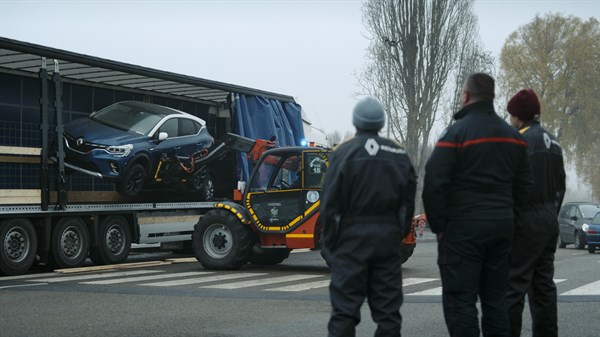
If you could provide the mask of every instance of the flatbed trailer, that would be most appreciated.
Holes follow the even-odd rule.
[[[218,192],[215,201],[198,202],[194,195],[175,192],[154,192],[130,200],[118,195],[112,184],[77,173],[69,177],[66,173],[60,147],[55,161],[51,149],[53,143],[62,145],[62,124],[120,100],[146,101],[176,108],[204,119],[211,134],[217,139],[231,132],[242,134],[252,128],[242,123],[253,122],[249,110],[242,111],[242,107],[275,101],[285,111],[272,118],[298,115],[294,130],[281,130],[292,137],[278,137],[280,145],[287,146],[286,142],[299,142],[303,136],[300,107],[291,96],[142,67],[0,37],[0,274],[12,275],[26,273],[34,263],[61,268],[78,267],[89,257],[95,264],[114,264],[126,259],[132,243],[143,244],[157,243],[191,249],[191,236],[194,226],[205,213],[215,208],[243,175],[235,167],[237,161],[244,158],[232,153],[221,157],[212,169],[222,190]]]

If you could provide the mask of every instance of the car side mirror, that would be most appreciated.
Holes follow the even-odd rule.
[[[165,132],[160,132],[158,136],[158,141],[163,141],[167,139],[168,138],[168,134]]]

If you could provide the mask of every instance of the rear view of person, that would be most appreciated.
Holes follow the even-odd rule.
[[[329,336],[355,337],[355,327],[360,321],[360,308],[367,297],[373,319],[378,326],[375,336],[400,336],[401,322],[400,308],[403,300],[401,265],[401,242],[410,229],[414,208],[414,200],[416,188],[416,178],[410,159],[402,147],[395,142],[378,136],[378,132],[384,125],[384,108],[377,99],[369,97],[358,102],[353,113],[353,123],[357,129],[356,137],[338,146],[332,153],[322,192],[321,219],[324,225],[324,247],[330,252],[331,274],[330,293],[332,312],[328,327]]]
[[[540,105],[537,95],[532,89],[524,89],[515,94],[508,103],[507,108],[510,115],[510,122],[524,137],[528,143],[528,152],[534,180],[534,187],[521,223],[516,228],[511,255],[511,264],[509,286],[507,298],[511,327],[511,336],[521,336],[523,306],[525,296],[529,291],[529,305],[532,317],[532,331],[534,337],[549,337],[558,336],[557,317],[557,294],[554,280],[554,256],[556,249],[559,229],[558,216],[565,192],[565,174],[561,147],[555,137],[542,128],[539,121]]]
[[[450,335],[458,337],[478,337],[480,332],[476,304],[478,295],[481,301],[482,313],[481,329],[484,336],[509,336],[509,323],[505,299],[509,268],[509,255],[516,219],[531,190],[531,174],[526,151],[527,145],[523,137],[495,113],[493,105],[494,93],[494,81],[488,74],[472,74],[465,81],[461,98],[462,109],[454,115],[455,123],[451,125],[438,141],[426,167],[423,197],[426,214],[432,231],[438,235],[438,263],[442,280],[444,316]]]

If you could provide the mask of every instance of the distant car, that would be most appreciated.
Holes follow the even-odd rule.
[[[587,234],[591,221],[600,210],[600,204],[584,202],[571,202],[563,205],[559,214],[559,240],[558,244],[560,248],[565,248],[567,244],[574,244],[576,249],[584,249],[587,241]]]
[[[194,157],[211,146],[215,141],[207,130],[205,120],[175,109],[154,104],[134,101],[126,101],[113,104],[96,112],[85,118],[76,119],[64,125],[65,165],[68,169],[76,170],[96,177],[115,181],[119,193],[125,196],[136,196],[147,183],[161,183],[172,186],[173,181],[190,183],[193,189],[215,189],[210,180],[204,175],[192,175],[194,168]],[[206,195],[212,191],[204,191]],[[187,175],[189,179],[181,178]]]
[[[592,220],[590,224],[587,232],[587,236],[588,252],[592,254],[595,253],[596,249],[600,249],[600,213],[597,213],[595,217]]]

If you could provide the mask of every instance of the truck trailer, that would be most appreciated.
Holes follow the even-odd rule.
[[[231,151],[219,152],[219,159],[212,162],[209,168],[215,184],[214,200],[200,201],[197,195],[173,190],[149,190],[133,198],[122,197],[115,189],[114,184],[79,172],[71,173],[65,167],[62,145],[63,123],[80,118],[118,101],[143,101],[168,106],[202,118],[211,134],[217,140],[228,134],[238,135],[245,139],[275,139],[274,144],[281,147],[300,145],[305,141],[301,108],[290,96],[138,66],[4,38],[0,38],[0,273],[10,275],[26,273],[34,263],[61,268],[78,267],[89,257],[96,264],[117,264],[127,258],[132,243],[190,244],[193,228],[203,214],[214,209],[220,200],[230,199],[238,181],[248,181],[252,164],[245,152],[230,145]]]

